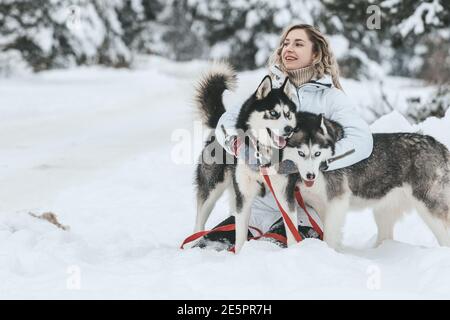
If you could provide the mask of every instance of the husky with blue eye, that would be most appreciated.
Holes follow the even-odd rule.
[[[414,133],[387,133],[373,134],[374,148],[370,157],[351,166],[333,171],[324,171],[327,167],[327,162],[333,159],[335,143],[344,136],[344,130],[339,123],[329,120],[320,115],[297,112],[298,129],[289,140],[284,152],[284,158],[293,161],[299,170],[299,174],[290,175],[291,183],[297,183],[300,187],[304,200],[317,210],[324,224],[324,240],[332,247],[338,249],[341,245],[342,229],[346,213],[351,210],[360,210],[364,208],[373,208],[374,216],[378,229],[377,245],[384,240],[393,238],[394,225],[403,214],[415,209],[434,234],[440,245],[450,246],[450,154],[447,148],[430,136]]]
[[[259,171],[260,167],[273,168],[272,172],[277,172],[277,167],[283,157],[283,150],[297,123],[295,114],[296,106],[290,99],[293,89],[291,84],[287,81],[279,88],[272,88],[271,78],[266,76],[252,95],[245,101],[240,110],[236,125],[236,129],[244,134],[245,151],[256,150],[255,155],[257,162],[252,164],[247,161],[236,160],[233,156],[227,153],[215,139],[214,131],[209,137],[202,152],[196,172],[197,212],[195,232],[204,230],[206,222],[216,202],[227,188],[230,193],[230,208],[235,217],[236,233],[235,250],[237,254],[247,239],[251,205],[256,195],[264,195],[266,191],[263,178]],[[196,96],[197,107],[206,126],[212,129],[216,128],[219,118],[226,111],[221,97],[225,90],[233,88],[235,84],[236,74],[228,65],[220,64],[212,68],[207,74],[203,76],[197,87]],[[273,174],[269,177],[273,186],[279,196],[279,200],[283,207],[292,209],[287,212],[293,222],[297,226],[297,215],[295,209],[293,196],[289,204],[286,190],[288,181],[287,175]],[[291,232],[287,232],[288,246],[296,242]]]

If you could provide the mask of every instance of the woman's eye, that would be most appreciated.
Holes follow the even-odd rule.
[[[321,152],[316,152],[315,155],[315,157],[317,157],[321,155]]]
[[[305,155],[302,151],[298,151],[298,153],[301,157],[305,157]]]

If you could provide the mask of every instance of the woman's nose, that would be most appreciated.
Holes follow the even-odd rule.
[[[288,44],[286,47],[286,51],[292,51],[293,47],[292,44]]]

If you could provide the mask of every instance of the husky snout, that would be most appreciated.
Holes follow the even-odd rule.
[[[284,129],[285,136],[288,137],[292,135],[294,131],[294,128],[290,126],[286,126]]]
[[[315,180],[316,175],[313,173],[307,173],[307,179],[310,180]]]
[[[308,179],[304,180],[304,184],[308,187],[312,187],[314,184],[316,176],[314,173],[308,173],[307,172],[306,177]]]

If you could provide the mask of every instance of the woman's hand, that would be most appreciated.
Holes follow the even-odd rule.
[[[231,153],[237,158],[238,158],[241,151],[242,144],[242,140],[237,136],[231,136],[230,138],[230,142],[229,142]]]

